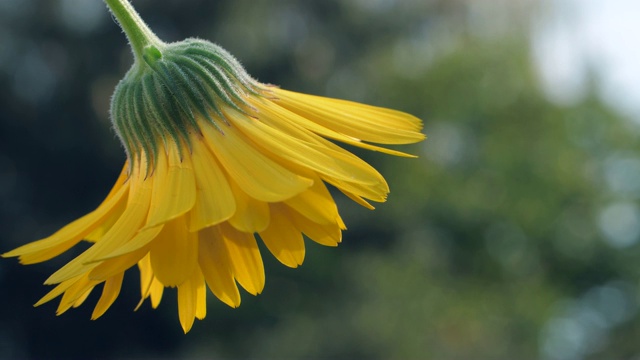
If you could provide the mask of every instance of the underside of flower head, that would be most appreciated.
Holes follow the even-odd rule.
[[[175,44],[141,43],[134,65],[117,87],[112,101],[111,120],[126,150],[128,159],[114,187],[97,209],[64,227],[49,237],[23,246],[2,256],[19,256],[23,264],[38,263],[58,256],[84,240],[93,242],[89,248],[49,277],[44,283],[57,286],[36,304],[40,305],[62,295],[57,314],[82,304],[97,285],[104,284],[92,318],[100,317],[118,297],[125,271],[137,265],[139,270],[141,299],[150,298],[154,308],[159,305],[165,287],[177,287],[179,318],[184,331],[189,331],[195,319],[205,318],[207,286],[219,300],[233,307],[240,306],[240,295],[237,284],[253,295],[262,292],[266,279],[257,241],[262,241],[273,255],[286,266],[298,267],[305,258],[305,236],[321,245],[338,246],[345,227],[327,184],[331,185],[361,205],[373,209],[368,201],[384,202],[389,191],[386,181],[373,167],[334,142],[399,156],[412,156],[372,144],[407,144],[423,140],[421,120],[405,113],[352,102],[296,93],[261,84],[251,78],[234,58],[221,48],[203,40],[190,39]],[[125,4],[124,0],[105,0],[110,4]]]
[[[147,155],[147,171],[152,170],[155,164],[160,144],[170,141],[186,145],[187,149],[191,150],[191,134],[201,134],[200,119],[222,132],[222,125],[230,125],[223,112],[224,107],[244,113],[248,106],[247,95],[258,96],[264,92],[264,87],[250,77],[235,58],[224,49],[207,41],[196,39],[188,39],[178,43],[149,45],[144,48],[143,61],[136,63],[117,86],[112,100],[111,113],[115,130],[120,137],[129,158],[136,162],[144,151]]]

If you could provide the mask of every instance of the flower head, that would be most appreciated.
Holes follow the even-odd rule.
[[[410,155],[370,144],[402,144],[418,142],[423,139],[420,120],[405,113],[351,102],[301,94],[262,84],[251,78],[234,58],[220,47],[203,40],[191,39],[171,44],[164,44],[152,34],[125,0],[105,0],[127,33],[135,54],[135,64],[117,87],[112,101],[111,118],[127,154],[127,161],[114,187],[97,209],[64,227],[49,237],[23,246],[3,255],[18,256],[23,264],[39,263],[57,256],[84,240],[94,243],[91,247],[50,276],[45,283],[58,285],[36,304],[42,304],[62,295],[58,314],[83,303],[93,289],[102,283],[102,293],[91,318],[99,318],[118,297],[125,271],[137,265],[139,269],[142,301],[150,297],[153,308],[158,307],[165,287],[177,287],[179,318],[184,331],[188,332],[195,320],[206,316],[206,286],[220,300],[232,307],[241,305],[237,283],[254,296],[262,291],[265,281],[263,265],[257,242],[257,237],[281,263],[290,267],[301,266],[305,255],[304,235],[322,245],[337,246],[345,226],[326,184],[330,184],[361,205],[373,209],[367,200],[384,202],[389,190],[383,177],[369,164],[329,140],[399,156]]]

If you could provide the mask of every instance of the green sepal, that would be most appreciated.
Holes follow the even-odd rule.
[[[206,121],[219,131],[223,132],[222,124],[229,126],[229,122],[224,115],[224,108],[231,108],[244,114],[251,108],[247,101],[248,96],[261,96],[264,90],[264,86],[250,77],[235,58],[219,46],[200,39],[189,39],[177,43],[146,46],[142,52],[141,60],[136,62],[116,88],[111,105],[111,117],[114,128],[124,146],[131,165],[144,153],[147,158],[147,176],[153,169],[159,152],[168,140],[176,143],[182,159],[184,149],[191,151],[191,142],[194,135],[201,134],[199,119]]]

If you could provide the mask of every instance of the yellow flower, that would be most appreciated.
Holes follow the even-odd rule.
[[[3,255],[7,257],[19,256],[22,264],[40,263],[59,255],[83,240],[93,243],[91,247],[50,276],[45,283],[58,285],[35,305],[39,305],[62,295],[57,314],[83,303],[93,289],[103,283],[102,294],[92,315],[93,319],[100,317],[118,297],[125,271],[137,265],[140,272],[142,302],[149,297],[154,308],[159,305],[165,287],[177,287],[179,318],[184,331],[189,332],[195,318],[202,319],[206,314],[206,286],[223,302],[233,307],[241,305],[237,282],[250,294],[260,294],[266,281],[255,234],[285,266],[296,267],[302,264],[305,254],[303,235],[322,245],[337,246],[345,226],[325,182],[330,184],[361,205],[373,209],[367,200],[384,202],[389,191],[386,181],[374,168],[330,140],[399,156],[411,155],[369,144],[402,144],[418,142],[423,139],[420,120],[405,113],[351,102],[297,93],[262,84],[251,78],[233,57],[221,48],[206,41],[192,39],[172,44],[162,43],[152,34],[125,0],[106,0],[130,39],[136,59],[135,64],[118,86],[113,98],[111,113],[113,124],[124,145],[128,159],[114,187],[97,209],[64,227],[49,237],[23,246]]]

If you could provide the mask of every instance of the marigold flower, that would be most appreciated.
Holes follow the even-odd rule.
[[[83,240],[93,242],[92,246],[49,277],[44,284],[58,284],[35,305],[40,305],[62,295],[57,314],[82,304],[96,286],[105,283],[91,319],[99,318],[118,297],[125,271],[137,265],[140,272],[142,302],[149,297],[153,308],[159,305],[165,287],[177,287],[179,318],[184,331],[189,332],[195,318],[202,319],[206,314],[206,284],[217,298],[232,307],[241,305],[237,282],[250,294],[260,294],[265,283],[263,264],[256,240],[256,234],[276,258],[286,266],[296,267],[302,264],[305,254],[303,235],[322,245],[337,246],[345,226],[325,182],[330,184],[361,205],[373,209],[366,199],[383,203],[389,190],[384,178],[370,165],[327,139],[398,156],[410,155],[370,144],[404,144],[418,142],[424,138],[421,121],[405,113],[351,102],[296,93],[260,83],[250,77],[236,60],[221,47],[196,38],[170,44],[163,43],[151,32],[126,0],[105,0],[127,34],[135,55],[134,65],[117,87],[112,101],[111,119],[127,153],[127,161],[114,187],[97,209],[64,227],[49,237],[20,247],[3,255],[7,257],[18,256],[22,264],[39,263],[58,256]]]

